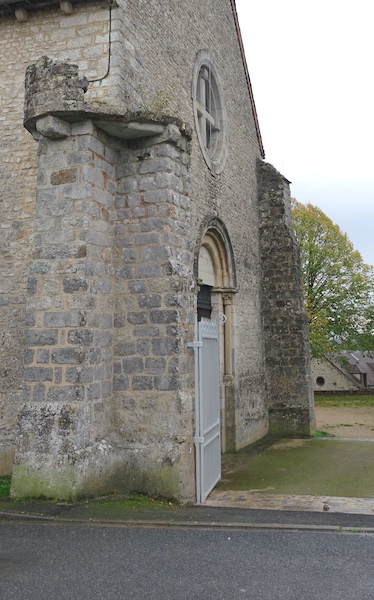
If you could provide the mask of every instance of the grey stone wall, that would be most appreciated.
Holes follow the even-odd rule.
[[[190,237],[190,200],[188,194],[189,140],[176,124],[160,125],[165,134],[152,139],[152,146],[143,141],[123,142],[98,131],[91,119],[76,121],[85,111],[77,68],[43,58],[28,69],[26,81],[25,124],[39,141],[38,180],[33,260],[29,277],[26,338],[25,401],[18,418],[18,440],[12,484],[13,495],[51,495],[57,497],[77,497],[106,489],[118,477],[129,486],[190,500],[193,490],[193,463],[191,450],[193,365],[185,340],[193,337],[195,298],[191,266],[193,259]],[[188,480],[181,486],[180,468],[191,471]]]
[[[73,15],[63,15],[57,5],[50,9],[31,11],[27,22],[17,22],[12,14],[0,19],[0,47],[2,58],[0,69],[1,90],[0,97],[1,124],[0,159],[0,241],[1,248],[0,265],[0,356],[1,366],[0,389],[0,473],[11,471],[16,433],[16,421],[22,402],[26,317],[26,304],[29,286],[33,284],[29,280],[32,257],[35,226],[37,151],[38,144],[22,126],[23,119],[24,87],[26,67],[44,55],[79,62],[81,73],[91,79],[101,76],[106,71],[108,59],[108,3],[100,1],[75,4]],[[96,86],[94,94],[99,104],[108,98],[109,88],[115,93],[115,87],[111,88],[111,74],[104,81],[92,84],[86,95],[92,97],[92,87]],[[115,38],[115,27],[113,23],[113,34]]]
[[[306,315],[303,306],[299,253],[291,221],[289,182],[270,165],[258,162],[258,174],[261,221],[260,234],[263,272],[262,299],[264,321],[266,368],[268,389],[270,433],[280,436],[295,436],[310,435],[314,425],[313,394],[310,372],[309,344]]]
[[[112,239],[110,233],[110,210],[112,206],[115,173],[114,160],[115,154],[97,134],[91,120],[71,124],[53,116],[44,116],[35,122],[34,136],[38,138],[38,184],[36,196],[34,246],[28,281],[28,298],[26,304],[24,391],[24,405],[20,412],[18,422],[19,432],[13,479],[13,493],[23,495],[46,495],[72,497],[82,495],[82,489],[104,489],[107,484],[107,477],[101,481],[96,473],[93,487],[92,480],[96,465],[100,473],[100,461],[92,461],[106,443],[105,437],[111,432],[110,422],[112,383],[113,267]],[[45,113],[60,105],[71,110],[81,108],[83,92],[79,83],[77,68],[43,59],[28,69],[26,80],[27,91],[25,116],[29,127],[42,108]],[[79,475],[73,473],[72,465],[76,465]]]
[[[117,411],[116,415],[120,439],[119,444],[125,455],[125,474],[129,485],[145,491],[151,489],[171,496],[180,495],[180,480],[185,470],[184,498],[189,499],[193,494],[194,467],[191,440],[192,440],[194,371],[193,356],[185,343],[193,338],[196,305],[191,236],[191,205],[189,184],[190,142],[175,125],[169,125],[162,136],[148,141],[134,141],[120,155],[117,171],[118,183],[115,201],[115,218],[116,294],[114,324],[115,331],[114,358],[114,400]]]
[[[256,163],[261,154],[230,1],[121,0],[110,10],[106,1],[75,2],[73,15],[63,15],[57,7],[30,12],[28,22],[18,24],[11,15],[0,20],[0,48],[4,48],[0,77],[13,83],[0,91],[4,119],[0,147],[1,247],[1,345],[2,375],[0,395],[0,469],[8,473],[12,466],[16,437],[19,441],[13,489],[15,494],[27,491],[35,495],[50,490],[60,497],[97,493],[119,479],[122,485],[193,501],[194,495],[193,409],[194,387],[193,353],[185,344],[192,340],[196,301],[197,254],[208,223],[223,222],[231,246],[238,284],[231,294],[232,371],[221,376],[222,410],[225,417],[225,449],[234,451],[262,437],[268,430],[268,394],[279,400],[279,385],[266,386],[270,362],[265,363],[264,322],[274,319],[264,293],[259,234],[260,222]],[[196,54],[207,48],[221,79],[227,112],[228,143],[227,164],[222,173],[214,177],[205,163],[194,129],[191,86]],[[37,462],[48,464],[48,453],[58,457],[56,474],[37,477]],[[137,139],[126,131],[132,121],[149,128],[145,138]],[[28,71],[26,109],[23,114],[24,72],[29,64],[37,65]],[[282,235],[282,226],[272,222],[269,212],[264,228]],[[289,342],[278,336],[278,358]],[[296,394],[289,402],[306,406]],[[306,370],[295,374],[304,381]],[[273,219],[284,219],[275,211]]]

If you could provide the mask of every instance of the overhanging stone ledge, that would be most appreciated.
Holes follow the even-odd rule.
[[[132,113],[128,115],[121,115],[111,114],[105,115],[90,111],[55,111],[42,114],[24,121],[24,126],[29,132],[33,134],[37,131],[46,137],[57,138],[67,137],[69,134],[69,128],[70,124],[87,120],[91,120],[95,126],[111,136],[118,139],[130,140],[162,135],[166,132],[169,125],[173,125],[179,129],[181,135],[190,140],[192,136],[190,127],[178,118],[156,115],[146,118],[139,113]],[[48,122],[48,129],[44,126]],[[56,125],[56,127],[52,127],[52,123]]]

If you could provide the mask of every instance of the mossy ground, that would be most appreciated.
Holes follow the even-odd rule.
[[[183,508],[167,500],[159,498],[151,498],[141,494],[131,493],[125,495],[114,493],[109,496],[74,503],[46,501],[27,499],[20,499],[12,500],[4,498],[0,500],[0,513],[31,514],[35,516],[50,517],[54,519],[68,519],[72,521],[119,521],[124,520],[128,521],[151,520],[171,522],[178,519]]]
[[[223,472],[222,481],[218,484],[217,489],[224,490],[249,490],[257,492],[280,494],[341,496],[346,497],[374,497],[374,442],[341,441],[332,439],[320,440],[311,438],[300,440],[283,440],[253,453],[223,456]]]

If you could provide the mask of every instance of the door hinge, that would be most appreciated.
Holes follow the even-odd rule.
[[[192,348],[201,348],[203,345],[202,341],[194,341],[192,342],[187,342],[187,347]]]

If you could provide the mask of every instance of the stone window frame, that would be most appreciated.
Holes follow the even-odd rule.
[[[196,131],[202,153],[206,163],[213,175],[217,175],[222,172],[226,164],[228,151],[227,115],[221,80],[217,70],[214,65],[208,50],[202,50],[197,53],[194,68],[192,87],[192,94],[194,118]]]

